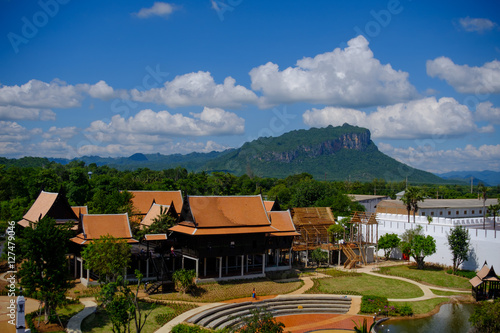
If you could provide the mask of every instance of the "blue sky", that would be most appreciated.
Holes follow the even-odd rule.
[[[140,1],[74,1],[69,0],[11,1],[0,0],[0,156],[10,157],[35,156],[70,158],[86,155],[128,156],[138,152],[163,154],[201,152],[237,147],[260,136],[277,136],[292,130],[348,123],[370,129],[373,140],[381,151],[411,166],[437,173],[455,170],[500,170],[500,16],[500,4],[496,1],[284,1],[208,0],[168,2]]]

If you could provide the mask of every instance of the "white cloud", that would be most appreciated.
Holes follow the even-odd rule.
[[[244,119],[239,117],[235,114],[218,108],[211,108],[205,107],[201,113],[191,113],[192,117],[187,117],[181,114],[172,114],[167,111],[163,111],[155,112],[151,110],[142,110],[136,115],[127,119],[124,118],[119,115],[115,115],[108,124],[101,120],[92,122],[90,127],[86,131],[95,136],[97,140],[104,142],[137,143],[157,143],[163,141],[163,137],[182,136],[232,135],[244,133]]]
[[[476,110],[475,116],[476,120],[481,121],[487,121],[495,125],[500,125],[500,108],[498,107],[493,107],[493,104],[490,102],[484,102],[477,105]]]
[[[140,18],[148,18],[153,16],[157,16],[167,18],[173,13],[176,8],[174,5],[168,3],[162,2],[155,2],[153,6],[149,8],[143,8],[138,11],[135,15]]]
[[[70,108],[79,106],[82,99],[80,92],[75,86],[69,85],[56,79],[48,83],[33,79],[22,85],[6,86],[0,87],[0,105],[9,106],[16,106],[30,108]]]
[[[136,101],[147,102],[151,102],[159,104],[164,104],[170,107],[191,106],[195,105],[202,106],[229,108],[237,108],[246,103],[255,103],[257,100],[255,93],[240,85],[235,85],[235,80],[231,77],[227,77],[222,84],[216,84],[213,78],[209,72],[198,71],[175,77],[174,80],[165,82],[164,87],[144,91],[140,91],[134,88],[131,92],[132,99]]]
[[[338,48],[333,51],[317,55],[313,58],[308,57],[298,60],[295,67],[289,67],[280,71],[277,64],[269,62],[264,65],[254,68],[250,72],[252,83],[252,89],[262,91],[263,95],[261,102],[263,106],[267,106],[279,103],[305,102],[343,106],[364,106],[390,104],[409,100],[415,98],[417,94],[415,87],[408,82],[408,73],[401,71],[394,70],[390,64],[382,65],[379,60],[375,59],[366,39],[362,35],[350,40],[347,47],[343,49]]]
[[[0,121],[0,142],[10,142],[14,143],[20,141],[25,141],[30,139],[34,135],[40,133],[41,130],[39,129],[28,130],[28,129],[20,125],[16,122],[6,121]]]
[[[42,134],[42,138],[49,139],[58,138],[66,140],[70,139],[77,135],[79,131],[76,127],[72,126],[73,127],[66,127],[60,128],[53,126],[48,130],[48,131]]]
[[[10,105],[5,106],[0,106],[0,120],[40,120],[44,121],[49,120],[56,120],[56,114],[52,111],[48,109],[30,108],[26,108]]]
[[[427,69],[427,74],[432,77],[437,77],[444,80],[456,90],[461,93],[472,94],[483,94],[500,93],[500,61],[496,60],[486,63],[480,67],[470,67],[467,65],[457,65],[450,59],[446,57],[440,57],[433,60],[428,60],[426,65]]]
[[[435,150],[433,145],[404,148],[396,148],[389,144],[379,143],[378,148],[386,154],[404,163],[414,167],[436,173],[442,173],[451,171],[484,170],[498,170],[500,167],[500,144],[494,145],[482,145],[478,147],[467,145],[463,148],[457,148],[450,150]]]
[[[113,88],[106,83],[105,81],[101,80],[95,84],[88,87],[88,92],[91,97],[106,100],[108,100],[115,97],[115,93]]]
[[[303,122],[312,127],[322,127],[330,125],[339,126],[346,123],[370,129],[373,138],[408,139],[463,135],[469,133],[492,131],[492,127],[478,128],[474,121],[473,113],[464,105],[460,104],[453,98],[442,98],[438,100],[434,97],[422,99],[378,108],[372,113],[363,112],[355,109],[332,107],[308,110],[303,115]]]
[[[482,18],[471,18],[467,16],[467,17],[459,19],[460,26],[466,31],[471,32],[478,32],[480,33],[485,31],[492,30],[496,25],[497,24],[488,19]]]

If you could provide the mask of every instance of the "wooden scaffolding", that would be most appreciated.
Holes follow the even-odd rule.
[[[366,266],[366,253],[367,247],[373,245],[378,246],[378,223],[375,218],[376,214],[374,213],[360,212],[354,212],[351,217],[351,220],[349,236],[349,240],[344,239],[345,243],[341,245],[342,252],[346,255],[347,259],[344,264],[344,268],[348,268],[350,269],[355,268],[357,263],[362,263]]]

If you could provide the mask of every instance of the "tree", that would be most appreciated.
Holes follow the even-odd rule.
[[[415,224],[415,215],[419,208],[418,206],[418,202],[423,201],[424,201],[424,195],[422,190],[416,187],[409,187],[405,192],[401,199],[405,205],[407,209],[408,213],[408,223],[410,223],[410,213],[412,209],[413,211],[413,218]]]
[[[461,226],[455,226],[447,236],[448,245],[452,253],[453,261],[453,273],[455,273],[458,268],[462,263],[468,259],[468,254],[470,250],[470,236],[468,231],[465,227]]]
[[[343,238],[344,231],[344,227],[342,225],[335,223],[337,224],[333,224],[328,227],[328,234],[330,235],[330,239],[331,243],[334,243],[336,241],[338,241]]]
[[[390,256],[393,249],[398,247],[401,241],[397,234],[393,233],[387,233],[379,238],[378,245],[379,248],[384,250],[384,255],[386,259],[387,260],[388,260]]]
[[[42,300],[44,303],[44,316],[45,322],[48,322],[50,314],[56,311],[57,306],[65,300],[65,293],[70,287],[68,276],[67,261],[66,257],[68,240],[71,236],[71,230],[72,223],[61,225],[57,225],[54,219],[46,217],[33,224],[24,230],[23,237],[20,242],[21,251],[20,256],[24,259],[19,270],[20,284],[28,293],[32,297]]]
[[[408,253],[417,263],[417,269],[424,269],[424,261],[425,257],[434,254],[436,251],[436,242],[434,238],[430,235],[424,236],[422,227],[418,226],[417,228],[413,229],[409,229],[404,232],[402,236],[401,247],[403,253]]]
[[[324,251],[323,251],[319,248],[317,248],[311,252],[311,259],[317,263],[317,266],[319,266],[321,262],[324,262],[328,260],[328,253]]]
[[[498,198],[497,200],[497,204],[492,204],[489,206],[488,207],[488,214],[493,216],[493,230],[496,230],[496,217],[498,213],[499,210],[500,212],[500,204]]]
[[[489,190],[490,189],[483,184],[479,184],[478,188],[481,194],[481,198],[483,202],[483,229],[485,229],[486,213],[486,209],[485,205],[487,198],[487,193]]]
[[[132,319],[134,322],[136,333],[140,333],[144,327],[148,316],[149,316],[154,308],[151,308],[149,312],[143,313],[139,302],[138,295],[139,289],[143,276],[138,270],[136,270],[137,284],[134,293],[129,286],[127,280],[124,280],[122,276],[118,276],[116,281],[107,283],[103,286],[99,295],[99,300],[101,301],[101,305],[105,310],[112,324],[113,333],[130,332],[130,323]]]
[[[474,311],[470,316],[469,320],[474,327],[474,332],[489,333],[500,332],[500,322],[498,319],[498,315],[500,312],[500,302],[497,298],[493,303],[487,302],[481,302],[478,306],[474,307]]]
[[[130,261],[131,255],[130,245],[125,240],[116,238],[107,234],[106,236],[102,236],[98,239],[91,242],[85,248],[82,252],[82,257],[85,264],[85,268],[92,270],[99,275],[99,281],[106,282],[115,281],[118,276],[122,274],[124,270],[128,265]]]
[[[184,293],[191,289],[195,284],[194,279],[196,278],[196,274],[195,270],[192,270],[180,269],[173,272],[172,278],[174,282],[177,289],[182,293]]]
[[[272,314],[264,309],[260,308],[250,310],[251,316],[241,318],[243,323],[244,324],[233,332],[238,333],[253,333],[257,332],[268,333],[280,333],[284,332],[285,325],[281,322],[279,322],[274,318]]]

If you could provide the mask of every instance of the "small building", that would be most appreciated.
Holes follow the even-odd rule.
[[[291,248],[293,237],[298,234],[292,224],[290,214],[286,212],[273,212],[269,214],[266,210],[261,195],[252,196],[186,196],[180,215],[179,223],[170,229],[173,233],[171,237],[179,248],[175,250],[182,259],[182,268],[195,269],[197,278],[218,280],[263,277],[266,271],[291,268]],[[284,261],[285,256],[290,259]]]
[[[476,300],[476,301],[488,299],[494,299],[500,297],[500,280],[494,271],[493,266],[490,269],[485,261],[483,266],[476,276],[469,281],[472,286],[472,295]]]
[[[487,199],[484,205],[482,199],[426,199],[423,201],[418,203],[419,208],[415,216],[426,216],[448,218],[455,219],[481,217],[485,214],[488,206],[497,203],[497,199]],[[404,203],[400,200],[382,200],[377,206],[376,212],[379,213],[408,215],[408,212]],[[412,210],[410,214],[414,214]]]
[[[183,200],[181,191],[141,191],[129,190],[127,191],[133,195],[131,200],[133,207],[134,216],[131,216],[131,220],[134,222],[140,223],[144,218],[154,204],[163,205],[167,205],[174,206],[178,213],[182,208]]]
[[[98,239],[102,236],[110,235],[116,238],[125,240],[128,244],[136,244],[139,242],[133,238],[129,222],[128,213],[122,214],[90,214],[82,215],[82,232],[69,240],[74,244],[71,247],[73,253],[69,255],[70,264],[70,268],[75,278],[80,278],[80,281],[86,286],[90,283],[98,280],[98,276],[94,274],[90,271],[84,268],[84,264],[81,255],[83,248],[91,242]],[[124,272],[123,276],[127,276],[127,272]]]
[[[151,226],[155,221],[159,217],[163,214],[170,216],[175,220],[179,219],[178,218],[178,214],[173,203],[169,205],[162,205],[154,203],[151,207],[140,223],[140,228],[142,229]]]
[[[70,222],[74,223],[72,230],[79,231],[79,216],[75,213],[75,209],[70,206],[66,198],[63,194],[50,192],[41,191],[39,195],[33,204],[23,217],[19,222],[17,223],[23,227],[29,227],[30,223],[35,224],[44,217],[49,217],[54,219],[57,224],[64,224]]]
[[[374,213],[376,210],[377,206],[381,201],[386,200],[390,200],[390,196],[374,195],[367,195],[349,194],[348,196],[354,201],[359,203],[360,204],[365,207],[365,212]]]

